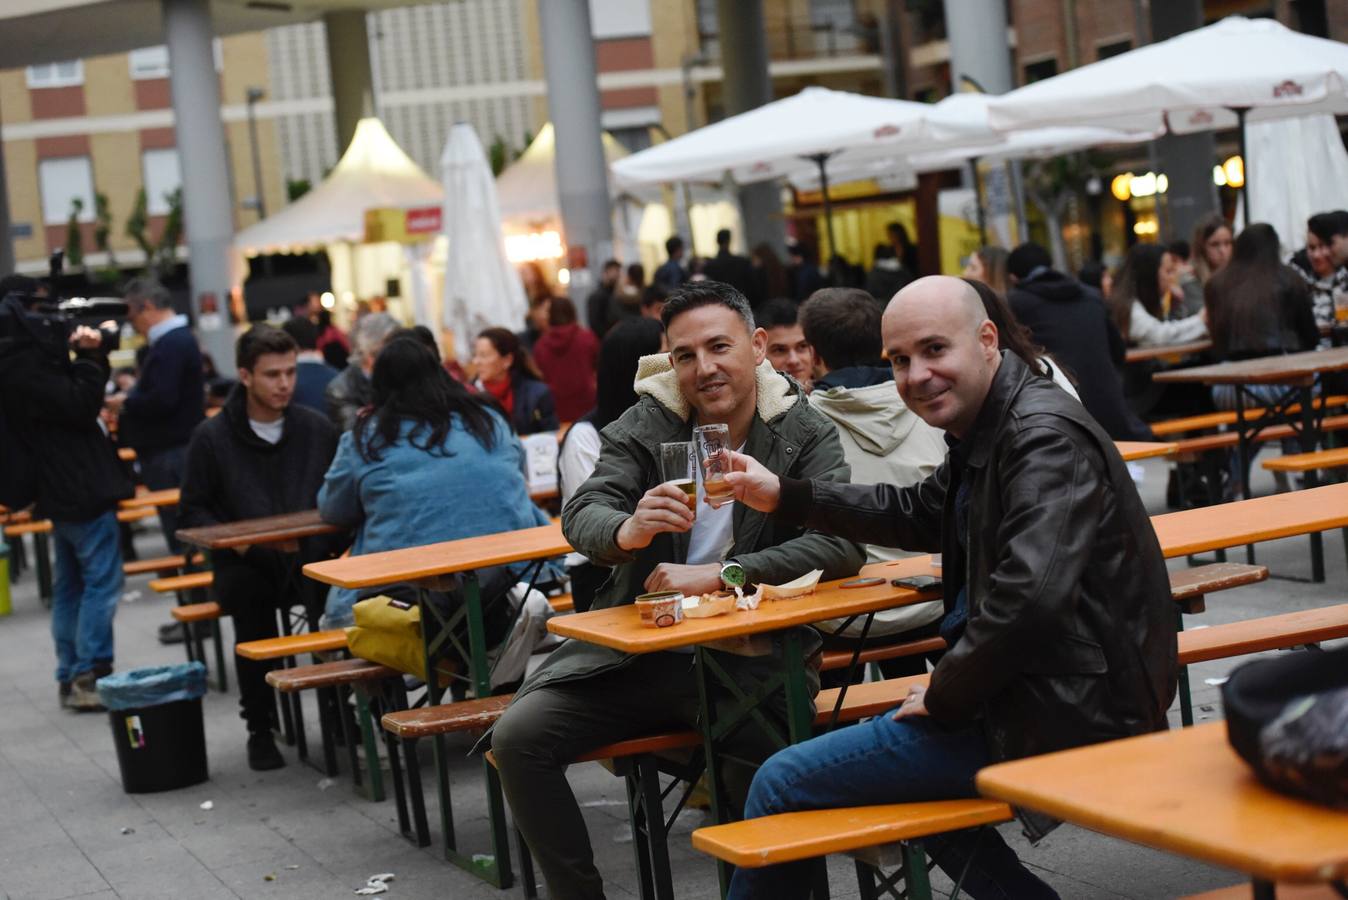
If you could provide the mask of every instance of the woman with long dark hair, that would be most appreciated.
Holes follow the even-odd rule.
[[[558,430],[559,424],[555,410],[554,399],[530,353],[515,334],[504,328],[494,327],[481,331],[475,342],[472,362],[476,375],[474,387],[491,397],[505,412],[516,431],[522,435]]]
[[[593,472],[600,453],[600,432],[637,402],[634,384],[639,361],[643,356],[659,353],[662,345],[663,330],[658,320],[643,317],[623,320],[612,328],[601,343],[598,360],[597,396],[595,408],[568,428],[559,450],[558,467],[558,483],[563,507]],[[586,611],[610,570],[593,564],[581,554],[572,553],[566,561],[576,611]]]
[[[372,378],[373,405],[342,438],[317,499],[323,520],[356,530],[352,556],[530,527],[548,522],[547,516],[531,502],[523,473],[524,451],[506,419],[490,399],[467,390],[446,373],[435,355],[415,335],[397,334],[376,357]],[[351,624],[357,591],[333,588],[326,604],[325,621],[330,628]],[[499,602],[488,612],[488,638],[497,643],[509,627],[515,609]]]
[[[1175,261],[1160,245],[1139,243],[1130,248],[1118,277],[1108,298],[1111,314],[1119,331],[1131,345],[1145,347],[1178,344],[1200,340],[1208,335],[1203,313],[1181,318],[1171,318],[1172,307],[1179,308],[1172,300],[1171,292],[1177,289]]]
[[[1052,359],[1044,348],[1035,344],[1029,329],[1017,320],[1012,310],[1002,296],[985,283],[977,279],[966,277],[962,279],[976,291],[981,299],[988,318],[997,329],[1000,349],[1009,351],[1023,361],[1031,370],[1049,378],[1075,399],[1080,400],[1075,384],[1058,363]]]
[[[1219,213],[1211,213],[1198,221],[1195,225],[1191,242],[1190,241],[1193,270],[1200,283],[1205,286],[1210,279],[1228,264],[1232,256],[1233,238],[1233,230],[1225,218]]]

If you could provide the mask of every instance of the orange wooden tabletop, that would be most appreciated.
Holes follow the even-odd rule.
[[[1153,516],[1152,521],[1166,558],[1175,557],[1348,526],[1348,482]]]
[[[1153,375],[1153,382],[1192,382],[1212,384],[1307,383],[1315,374],[1348,370],[1348,347],[1262,357],[1253,359],[1159,372]]]
[[[176,506],[180,501],[180,488],[169,488],[160,490],[139,492],[133,497],[119,502],[122,508],[145,507]]]
[[[305,575],[318,581],[345,588],[359,588],[385,585],[402,581],[413,581],[488,567],[561,555],[572,550],[562,534],[559,520],[548,525],[391,551],[349,557],[308,564],[302,569]]]
[[[1225,723],[1217,722],[1010,762],[983,769],[976,778],[979,791],[986,796],[1045,813],[1095,831],[1236,870],[1271,881],[1320,882],[1348,877],[1348,814],[1276,793],[1260,784],[1227,743]]]
[[[1209,339],[1181,344],[1167,345],[1148,347],[1138,347],[1127,349],[1124,360],[1129,363],[1173,357],[1177,358],[1205,352],[1212,348],[1212,343]]]
[[[737,610],[725,615],[700,619],[686,618],[677,625],[661,628],[644,625],[635,606],[631,604],[552,618],[547,623],[550,632],[630,653],[646,653],[775,631],[792,626],[851,616],[939,598],[939,594],[892,586],[888,581],[876,586],[844,589],[839,586],[844,580],[821,583],[813,594],[797,599],[765,601],[755,610]],[[867,569],[888,578],[931,573],[930,557],[917,557],[892,563],[875,564]]]
[[[1115,441],[1116,447],[1125,461],[1134,461],[1150,458],[1170,456],[1176,452],[1178,445],[1174,443],[1133,441]]]
[[[207,549],[226,549],[236,547],[289,542],[312,536],[337,532],[339,528],[322,521],[317,510],[299,512],[239,521],[204,527],[178,530],[175,535],[182,542]]]

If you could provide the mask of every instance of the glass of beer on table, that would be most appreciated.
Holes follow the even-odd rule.
[[[729,461],[726,454],[730,449],[728,425],[723,424],[697,426],[694,430],[694,441],[697,447],[698,461],[701,467],[704,492],[710,505],[717,507],[733,501],[733,489],[726,480],[729,469]]]
[[[660,444],[660,456],[661,476],[663,481],[673,485],[684,493],[689,510],[696,516],[697,492],[695,467],[696,463],[695,451],[691,442],[669,442]]]

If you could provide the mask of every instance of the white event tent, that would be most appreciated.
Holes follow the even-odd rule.
[[[358,297],[384,294],[387,279],[406,274],[402,248],[395,243],[365,244],[365,212],[377,208],[415,208],[441,205],[444,194],[440,184],[421,170],[390,136],[379,118],[364,118],[358,123],[352,141],[327,178],[294,202],[268,218],[236,233],[233,243],[236,250],[246,256],[326,250],[331,262],[333,289],[340,296],[348,292]]]

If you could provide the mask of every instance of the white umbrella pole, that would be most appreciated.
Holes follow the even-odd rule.
[[[1238,140],[1239,154],[1241,159],[1243,175],[1243,182],[1241,190],[1241,199],[1245,228],[1252,223],[1250,212],[1250,165],[1247,157],[1246,130],[1246,119],[1248,108],[1242,107],[1231,108],[1237,116]]]
[[[968,161],[970,166],[975,194],[977,222],[980,239],[980,247],[987,246],[986,215],[983,191],[979,170],[979,156],[971,156]]]

